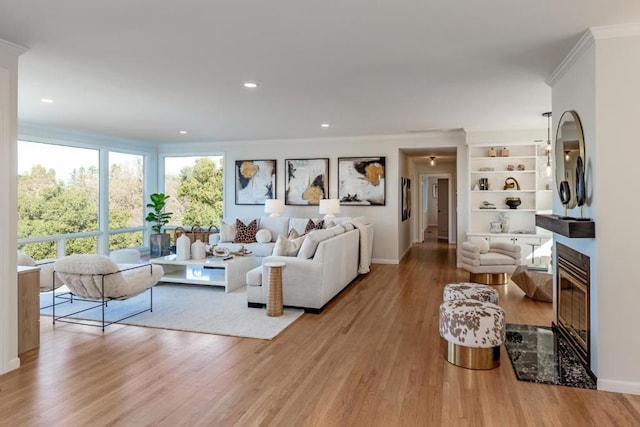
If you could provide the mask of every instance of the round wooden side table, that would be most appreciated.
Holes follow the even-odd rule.
[[[282,269],[285,267],[286,263],[282,262],[268,262],[263,265],[269,268],[269,275],[268,279],[269,287],[267,299],[267,315],[271,317],[283,316],[282,276]]]

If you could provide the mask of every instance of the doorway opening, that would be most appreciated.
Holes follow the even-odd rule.
[[[451,200],[452,195],[451,174],[419,174],[420,190],[419,240],[424,243],[425,233],[435,233],[437,239],[452,243],[454,240],[453,236]]]

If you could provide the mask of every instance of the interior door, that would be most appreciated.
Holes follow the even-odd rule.
[[[437,181],[437,212],[438,226],[437,237],[440,239],[444,239],[448,240],[449,234],[449,180],[440,178]]]

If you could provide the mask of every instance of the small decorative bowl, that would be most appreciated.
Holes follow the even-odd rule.
[[[517,208],[521,203],[521,199],[518,197],[507,197],[505,200],[505,204],[511,209],[517,209]]]

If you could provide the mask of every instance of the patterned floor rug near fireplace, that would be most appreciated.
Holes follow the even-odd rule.
[[[302,315],[304,310],[285,308],[283,317],[267,317],[265,309],[247,308],[246,287],[226,294],[222,287],[171,284],[161,284],[153,288],[153,312],[144,312],[121,322],[122,324],[174,330],[265,339],[273,339]],[[127,314],[149,307],[149,294],[146,292],[135,297],[122,301],[110,301],[105,312],[106,320],[122,318]],[[67,303],[56,306],[56,316],[81,309],[82,302],[76,301],[72,305]],[[99,320],[101,313],[100,308],[78,314],[80,319]],[[51,305],[52,297],[51,293],[42,293],[41,298],[41,307]],[[52,312],[50,307],[41,310],[41,314],[50,316]],[[61,325],[65,323],[55,323]]]
[[[550,327],[510,324],[506,324],[506,339],[505,344],[513,369],[518,380],[525,381],[589,389],[596,389],[596,383],[568,346],[564,339]]]

